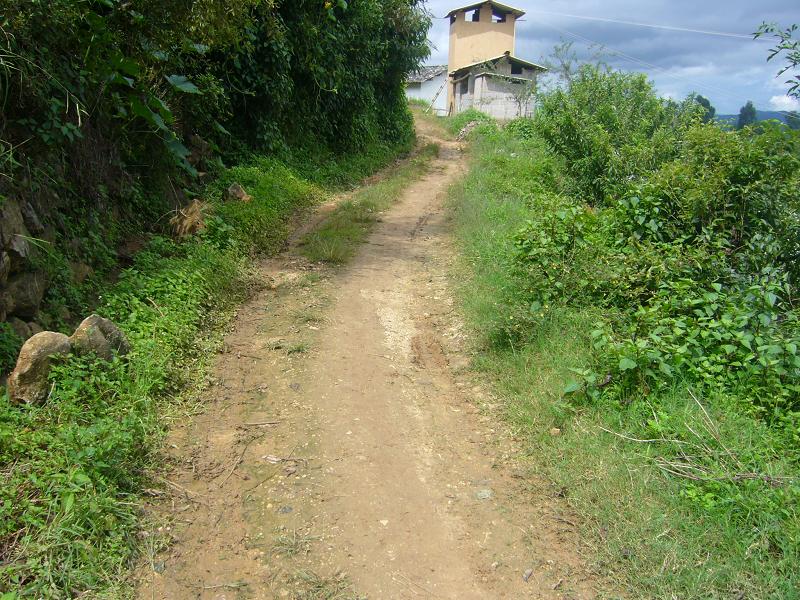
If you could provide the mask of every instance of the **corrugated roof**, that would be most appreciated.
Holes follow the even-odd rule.
[[[456,75],[462,72],[487,63],[494,63],[504,58],[508,58],[510,62],[519,64],[526,67],[542,71],[547,71],[547,68],[542,66],[516,57],[507,52],[502,55],[495,57],[479,61],[469,65],[460,68],[453,71],[450,75]]]
[[[431,66],[423,66],[418,70],[410,73],[407,78],[407,83],[423,83],[432,79],[442,74],[446,74],[447,70],[447,65],[435,65]]]
[[[514,14],[518,18],[524,15],[525,11],[514,7],[497,2],[491,1],[479,2],[451,10],[446,16],[449,17],[458,12],[472,10],[481,7],[485,4],[490,4],[495,8],[502,12]]]

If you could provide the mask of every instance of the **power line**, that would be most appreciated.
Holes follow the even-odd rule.
[[[591,39],[562,28],[540,20],[541,24],[568,35],[586,43],[595,45],[610,50],[621,57],[645,67],[661,72],[665,76],[688,82],[699,88],[703,88],[728,97],[731,99],[739,99],[739,96],[730,91],[693,80],[689,78],[671,73],[662,67],[643,60]]]
[[[528,12],[585,20],[604,22],[672,31],[684,32],[723,37],[746,40],[751,41],[755,41],[752,34],[746,34],[687,28],[675,26],[659,24],[646,23],[606,18],[577,15],[548,11],[530,9]],[[760,38],[758,39],[761,41],[770,41]]]

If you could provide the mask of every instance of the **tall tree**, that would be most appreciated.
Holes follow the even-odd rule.
[[[738,119],[737,128],[741,129],[749,125],[756,123],[757,117],[756,109],[752,101],[748,101],[740,110]]]
[[[716,114],[716,108],[711,104],[710,100],[705,97],[701,95],[695,96],[695,101],[705,110],[702,121],[706,123],[712,121]]]

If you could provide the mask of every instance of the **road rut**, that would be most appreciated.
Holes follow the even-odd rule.
[[[372,599],[595,598],[599,586],[580,555],[582,547],[566,504],[519,459],[519,446],[497,416],[503,410],[468,370],[469,339],[460,321],[452,289],[454,250],[445,202],[450,186],[465,174],[465,159],[458,145],[421,120],[421,134],[442,144],[431,170],[407,188],[348,266],[336,269],[307,263],[294,248],[261,265],[260,275],[271,284],[242,308],[214,366],[214,381],[207,394],[207,411],[171,434],[170,456],[176,466],[169,480],[175,497],[153,509],[169,521],[170,548],[154,554],[140,577],[139,598],[368,598]]]

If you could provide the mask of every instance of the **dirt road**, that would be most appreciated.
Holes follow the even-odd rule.
[[[560,500],[518,461],[515,443],[496,415],[501,409],[471,377],[465,352],[468,346],[449,287],[453,254],[444,202],[450,185],[465,172],[464,159],[456,143],[441,139],[442,151],[430,172],[409,186],[350,264],[339,269],[310,265],[293,250],[263,264],[262,275],[275,283],[242,308],[215,366],[215,383],[207,392],[208,411],[171,435],[172,453],[176,467],[170,479],[176,498],[157,509],[170,518],[174,544],[152,557],[139,589],[140,598],[348,598],[391,599],[594,598],[596,583],[582,562],[573,521]],[[422,126],[427,137],[439,135],[430,125]]]

